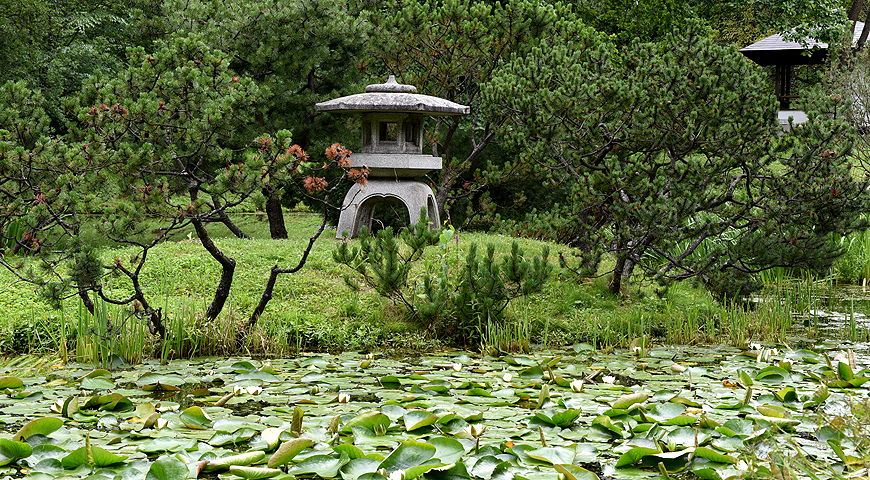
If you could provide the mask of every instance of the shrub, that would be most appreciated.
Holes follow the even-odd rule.
[[[438,232],[429,231],[425,224],[420,223],[401,231],[398,236],[406,247],[401,247],[391,228],[387,228],[372,236],[366,229],[361,234],[359,247],[352,247],[345,241],[332,253],[335,261],[350,268],[356,275],[345,275],[345,283],[354,290],[369,288],[403,307],[407,316],[424,324],[425,328],[437,338],[456,344],[475,344],[484,337],[488,328],[501,324],[506,307],[515,298],[540,292],[552,272],[552,267],[548,261],[548,248],[544,248],[542,255],[527,260],[517,242],[513,243],[510,253],[498,259],[493,245],[488,245],[485,255],[480,257],[477,243],[471,243],[463,260],[457,245],[458,237],[451,227]],[[431,246],[436,246],[434,256],[425,256],[424,251]],[[420,265],[419,275],[412,277],[411,273],[415,265]]]

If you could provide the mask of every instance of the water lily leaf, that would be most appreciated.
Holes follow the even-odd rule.
[[[270,383],[278,383],[283,381],[276,376],[267,372],[256,371],[239,374],[232,380],[237,383],[242,382],[253,380],[261,382]]]
[[[693,400],[682,397],[677,396],[670,399],[669,402],[681,404],[693,408],[701,408],[702,404]]]
[[[379,379],[380,384],[385,388],[397,389],[401,387],[402,383],[398,377],[394,375],[385,375]]]
[[[624,429],[619,421],[615,423],[609,416],[604,415],[600,415],[592,420],[592,426],[597,427],[607,432],[611,433],[619,438],[623,438]]]
[[[839,361],[837,367],[837,373],[840,380],[848,382],[855,376],[849,364],[843,361]]]
[[[323,478],[332,478],[337,476],[340,468],[349,461],[346,455],[336,458],[330,455],[314,455],[305,459],[299,463],[289,468],[286,472],[294,475],[311,474],[315,474]]]
[[[356,480],[363,474],[376,472],[378,469],[381,461],[375,459],[362,457],[351,460],[340,468],[339,472],[343,480]]]
[[[165,436],[156,438],[149,442],[141,445],[137,447],[137,450],[146,453],[171,452],[175,452],[183,450],[194,450],[196,447],[196,440]]]
[[[436,450],[432,458],[436,458],[445,464],[453,464],[460,460],[465,453],[465,449],[462,443],[455,439],[444,437],[432,437],[428,439],[428,443],[435,446]]]
[[[503,461],[496,466],[491,473],[490,480],[515,480],[513,472],[517,468],[508,461]]]
[[[700,468],[692,468],[691,472],[696,475],[700,478],[704,480],[721,480],[722,478],[716,469],[704,466]]]
[[[180,391],[180,387],[169,384],[158,382],[151,384],[147,384],[142,386],[142,391],[153,392],[163,392]]]
[[[471,468],[470,473],[475,477],[483,478],[485,480],[490,480],[497,467],[503,462],[494,455],[483,455],[485,456],[478,457],[477,460]]]
[[[408,410],[403,417],[406,431],[412,431],[433,424],[437,421],[437,417],[433,414],[427,411],[421,410]]]
[[[162,456],[152,463],[146,475],[145,480],[174,480],[189,478],[189,470],[187,465],[178,459],[172,456]]]
[[[754,424],[749,420],[736,418],[726,421],[721,428],[716,429],[718,432],[730,437],[736,436],[745,438],[754,432]]]
[[[781,428],[786,429],[792,428],[800,424],[800,420],[784,418],[772,417],[767,416],[763,415],[750,415],[752,414],[746,416],[746,418],[762,422],[766,422],[771,425],[775,425]]]
[[[684,427],[674,429],[668,433],[667,437],[669,445],[672,441],[675,445],[686,447],[705,444],[711,439],[712,435],[709,431],[703,429]]]
[[[852,387],[859,387],[870,381],[870,377],[853,377],[852,379],[848,381],[848,384]]]
[[[737,463],[737,459],[728,455],[719,452],[710,448],[706,447],[699,447],[695,449],[695,455],[701,457],[702,457],[717,463],[722,463],[733,464]]]
[[[333,451],[334,451],[340,454],[338,455],[345,454],[349,457],[348,458],[352,460],[366,457],[365,453],[359,448],[354,445],[350,444],[341,444],[333,447]],[[378,462],[379,462],[383,459],[381,458]]]
[[[740,370],[738,373],[739,382],[742,386],[747,387],[751,387],[754,383],[751,376],[744,370]]]
[[[616,466],[618,468],[636,464],[646,456],[653,455],[661,453],[656,449],[645,447],[634,447],[621,455],[617,461]]]
[[[82,380],[81,384],[81,388],[85,390],[109,390],[115,388],[115,385],[109,380],[105,378],[101,377],[89,378],[91,377],[87,377]]]
[[[383,413],[375,411],[369,411],[358,415],[349,421],[344,425],[343,430],[345,432],[351,431],[354,426],[363,427],[373,432],[381,428],[385,430],[389,426],[391,422],[388,416]]]
[[[470,389],[466,394],[470,396],[491,397],[492,397],[492,394],[488,391],[484,389],[479,387],[475,387],[475,388]]]
[[[406,438],[395,435],[377,435],[367,428],[359,426],[354,426],[351,428],[353,436],[353,441],[355,445],[360,445],[378,447],[393,447]]]
[[[542,412],[536,412],[535,417],[548,424],[564,428],[570,426],[579,416],[582,412],[576,409],[569,409],[555,413],[551,417]]]
[[[644,402],[649,398],[648,394],[641,392],[625,395],[619,398],[613,402],[612,407],[615,409],[626,409],[635,404]]]
[[[798,396],[796,391],[794,387],[788,386],[790,387],[785,387],[775,392],[774,395],[782,402],[793,402],[798,401]]]
[[[77,380],[81,381],[86,378],[107,377],[111,378],[111,373],[106,369],[100,368],[92,371]]]
[[[678,403],[660,403],[647,408],[645,415],[659,423],[662,423],[674,418],[684,413],[686,409],[686,406]]]
[[[0,390],[12,389],[13,390],[19,389],[24,387],[24,383],[20,378],[13,376],[0,376]]]
[[[273,427],[269,427],[260,432],[261,439],[265,443],[266,447],[266,451],[270,451],[278,447],[281,442],[280,437],[284,430],[280,428]]]
[[[552,465],[559,464],[572,464],[576,455],[576,450],[562,447],[546,447],[527,451],[526,455],[531,458],[543,461]]]
[[[662,425],[671,426],[682,426],[693,425],[698,422],[698,418],[690,415],[680,415],[670,419],[662,423]]]
[[[442,380],[435,380],[420,386],[420,388],[424,390],[429,391],[440,393],[448,393],[450,388],[452,388],[452,383]]]
[[[283,473],[281,470],[272,468],[254,467],[233,465],[229,467],[229,473],[246,479],[256,479],[271,478]]]
[[[90,448],[92,455],[89,455],[87,447],[81,447],[77,449],[61,459],[62,466],[68,469],[75,468],[81,465],[87,465],[91,464],[96,467],[102,467],[119,463],[124,462],[127,457],[116,455],[100,447],[92,446]]]
[[[436,451],[436,447],[431,444],[410,440],[401,443],[398,447],[385,458],[379,467],[385,469],[388,474],[398,470],[406,470],[411,467],[422,465],[433,457]]]
[[[554,467],[557,471],[566,476],[566,480],[599,480],[599,477],[595,473],[577,465],[569,464],[555,464]]]
[[[82,406],[83,409],[100,409],[110,411],[125,411],[134,409],[133,402],[123,395],[117,392],[115,392],[105,395],[97,395],[89,398]]]
[[[446,466],[446,464],[440,463],[430,463],[417,466],[410,467],[404,471],[404,477],[408,479],[412,479],[417,478],[426,473],[434,469],[439,468]]]
[[[759,371],[755,378],[755,381],[778,384],[790,378],[790,374],[783,368],[775,365],[771,365]]]
[[[38,434],[47,436],[60,428],[63,424],[63,420],[55,417],[43,417],[31,421],[23,426],[13,435],[12,440],[17,442],[19,441],[28,439],[30,436]]]
[[[208,462],[203,468],[203,472],[211,472],[226,471],[232,466],[245,466],[257,463],[265,458],[265,452],[259,451],[250,452],[208,460]]]
[[[283,443],[279,446],[275,453],[272,454],[267,463],[267,467],[272,468],[285,464],[300,452],[314,443],[311,439],[303,437],[299,437]]]
[[[0,466],[8,464],[18,459],[29,457],[32,453],[32,448],[28,443],[0,438]]]
[[[423,477],[424,480],[467,480],[471,478],[471,476],[468,472],[464,462],[458,462],[451,467],[447,468],[447,467],[431,470],[425,473]],[[358,480],[366,480],[363,476]],[[497,479],[500,480],[511,480],[509,479]],[[492,473],[495,475],[495,471]]]
[[[165,385],[171,385],[178,386],[182,385],[186,382],[182,377],[175,375],[168,375],[152,373],[146,373],[136,381],[137,386],[143,387],[146,385],[154,385],[158,383]]]
[[[230,369],[236,373],[245,373],[257,370],[257,368],[249,361],[237,361],[230,366]]]
[[[540,382],[544,374],[543,369],[539,366],[536,365],[521,371],[519,375],[521,379],[526,380],[524,381]]]
[[[191,406],[184,410],[179,416],[179,420],[187,427],[198,430],[204,430],[210,428],[212,423],[211,420],[199,406]]]

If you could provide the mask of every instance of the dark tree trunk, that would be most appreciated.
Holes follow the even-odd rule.
[[[192,223],[203,246],[222,267],[221,277],[212,301],[205,314],[206,319],[214,319],[220,314],[228,298],[231,288],[236,263],[234,259],[223,253],[214,243],[200,220],[194,219]]]
[[[611,293],[618,294],[621,292],[621,287],[624,274],[626,266],[626,258],[620,257],[617,261],[615,266],[613,270],[613,275],[611,280],[609,283],[608,288]]]
[[[230,219],[225,210],[221,210],[217,213],[219,221],[225,225],[236,237],[244,239],[250,239],[251,237],[245,233]]]
[[[271,239],[287,239],[288,236],[284,220],[280,197],[278,192],[269,192],[268,195],[265,207],[269,224]]]
[[[858,41],[856,47],[859,50],[863,49],[864,45],[865,45],[868,38],[868,34],[870,34],[870,25],[867,24],[870,23],[870,11],[868,11],[867,15],[864,21],[864,27],[862,31]]]
[[[88,290],[79,286],[78,293],[80,298],[84,306],[92,316],[95,312],[95,306],[89,295]]]
[[[851,21],[855,22],[860,18],[864,3],[864,0],[853,0],[853,2],[849,12],[848,17]],[[854,23],[853,28],[854,30]]]

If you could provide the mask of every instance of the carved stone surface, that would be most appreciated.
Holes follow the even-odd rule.
[[[421,208],[426,207],[430,228],[438,228],[440,218],[434,194],[428,185],[413,180],[403,179],[395,180],[379,179],[369,179],[367,185],[355,184],[347,194],[343,203],[343,208],[337,228],[336,238],[353,238],[359,235],[362,226],[366,226],[371,231],[373,208],[380,203],[399,203],[404,204],[408,211],[411,222],[416,223],[420,218]]]
[[[391,74],[386,83],[369,85],[365,93],[347,96],[316,104],[316,111],[362,114],[362,132],[361,152],[351,155],[352,168],[368,167],[368,185],[355,184],[345,198],[337,230],[336,238],[342,238],[345,233],[356,238],[362,226],[371,227],[374,208],[378,203],[400,203],[406,206],[412,224],[418,220],[421,208],[425,207],[432,228],[439,227],[440,219],[435,197],[430,187],[413,179],[442,168],[442,158],[422,154],[423,142],[423,117],[428,116],[442,116],[468,114],[471,108],[441,98],[418,94],[416,87],[397,83]]]
[[[359,153],[351,155],[352,167],[356,168],[365,167],[369,169],[369,177],[408,178],[416,178],[434,170],[439,170],[443,167],[441,158],[428,155],[395,154],[375,153]]]

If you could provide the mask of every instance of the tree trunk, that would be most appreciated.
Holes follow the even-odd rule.
[[[269,224],[271,239],[287,239],[288,237],[283,215],[279,192],[269,191],[265,207]]]
[[[857,43],[856,48],[859,50],[863,49],[864,45],[865,45],[868,38],[868,34],[870,34],[870,25],[867,24],[870,23],[870,12],[868,12],[864,22],[864,27],[862,31],[859,39]]]
[[[626,265],[626,258],[620,257],[617,261],[615,266],[613,270],[613,276],[608,286],[610,292],[614,294],[619,294],[621,291],[621,286],[623,278]]]
[[[225,210],[221,210],[217,213],[219,221],[225,225],[236,237],[243,239],[250,239],[251,237],[245,233],[230,219]]]
[[[222,267],[222,271],[220,280],[212,301],[205,314],[206,319],[215,319],[221,312],[228,298],[231,288],[235,266],[235,260],[225,254],[216,246],[201,222],[201,220],[195,219],[192,223],[203,246]]]
[[[849,20],[853,22],[858,21],[860,17],[861,11],[863,8],[864,0],[853,0],[853,2],[848,15]],[[853,28],[854,30],[854,23]]]
[[[82,301],[84,306],[92,316],[95,312],[95,306],[89,295],[88,290],[82,287],[78,287],[78,292],[79,296]]]

